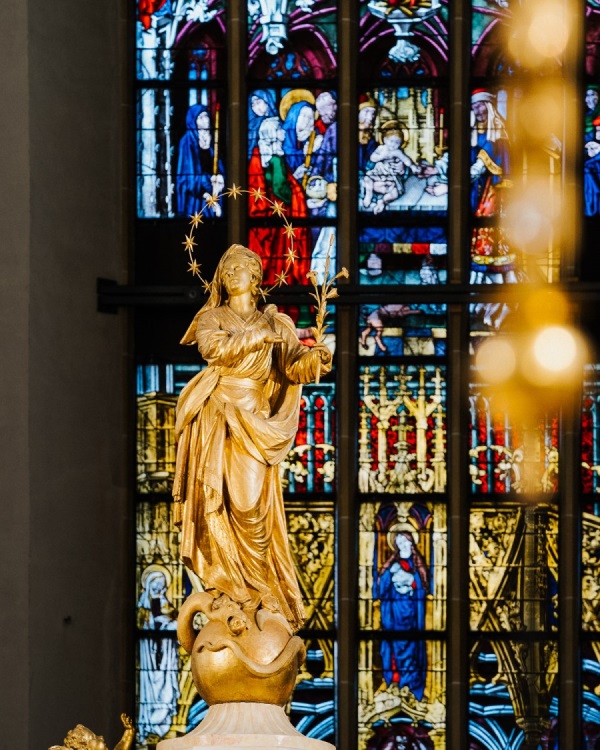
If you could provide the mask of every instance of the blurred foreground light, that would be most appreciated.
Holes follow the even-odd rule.
[[[504,338],[493,338],[484,342],[477,351],[475,359],[476,367],[482,379],[493,384],[499,384],[509,379],[513,374],[515,370],[517,362],[516,354],[512,343],[508,340]]]
[[[527,134],[531,138],[537,141],[549,142],[555,134],[561,132],[564,120],[563,89],[555,83],[541,82],[536,81],[536,85],[528,93],[519,104],[517,111],[519,125]]]
[[[531,179],[522,189],[515,189],[507,203],[504,226],[505,232],[510,243],[520,248],[523,252],[533,255],[545,253],[552,236],[555,224],[560,215],[561,206],[560,197],[557,192],[552,190],[547,179]]]
[[[568,314],[568,304],[564,294],[557,290],[551,289],[539,289],[525,295],[521,301],[525,319],[531,328],[538,327],[541,325],[559,325],[566,321]]]
[[[529,344],[524,348],[521,370],[525,378],[533,385],[560,389],[569,387],[581,381],[582,370],[587,354],[587,345],[582,335],[573,328],[561,325],[549,325],[541,328],[529,339]]]
[[[529,0],[524,3],[516,4],[513,16],[513,27],[514,31],[508,42],[508,50],[517,62],[528,67],[546,66],[552,58],[557,59],[564,53],[568,43],[570,32],[570,26],[565,4],[560,0]]]
[[[533,350],[537,361],[540,366],[552,372],[558,373],[570,369],[573,365],[578,353],[577,339],[569,329],[561,326],[548,326],[538,333],[533,343]]]
[[[569,35],[569,27],[563,5],[559,2],[546,0],[538,1],[532,14],[527,34],[530,43],[533,48],[540,56],[548,58],[558,56],[565,50]]]

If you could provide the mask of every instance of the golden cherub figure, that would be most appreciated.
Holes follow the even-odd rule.
[[[98,736],[88,728],[79,723],[75,728],[70,730],[63,741],[63,746],[53,746],[48,750],[108,750],[107,746],[102,736]],[[131,719],[123,712],[120,717],[124,727],[124,732],[122,737],[113,750],[131,750],[135,735],[135,729]]]

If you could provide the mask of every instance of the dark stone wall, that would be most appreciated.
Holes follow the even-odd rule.
[[[128,97],[125,2],[66,0],[50,5],[39,0],[4,0],[0,5],[0,408],[0,674],[0,744],[7,748],[39,750],[61,742],[68,729],[81,722],[115,744],[119,736],[119,712],[132,709],[128,596],[132,524],[129,494],[128,403],[128,315],[99,313],[96,308],[96,277],[127,281],[128,177],[124,155],[127,141]]]

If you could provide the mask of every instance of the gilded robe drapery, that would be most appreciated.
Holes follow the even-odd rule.
[[[290,318],[276,312],[255,312],[245,321],[226,305],[199,313],[197,317],[196,337],[200,353],[209,366],[190,381],[181,393],[177,407],[176,436],[178,441],[176,473],[173,491],[177,519],[182,529],[181,555],[184,563],[200,577],[207,589],[226,594],[234,601],[246,606],[258,606],[262,598],[269,593],[277,597],[282,611],[295,630],[301,626],[304,616],[303,605],[289,548],[278,465],[291,449],[297,429],[302,384],[314,380],[320,353],[301,345]],[[266,326],[283,339],[282,343],[264,344]],[[328,372],[330,365],[321,364],[321,372]]]

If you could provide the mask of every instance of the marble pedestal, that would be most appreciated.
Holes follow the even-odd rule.
[[[335,750],[334,746],[324,741],[307,738],[295,729],[289,721],[283,708],[271,704],[238,702],[213,705],[209,709],[205,718],[197,728],[183,737],[161,741],[156,750],[233,750],[233,748],[277,748],[281,750]]]

